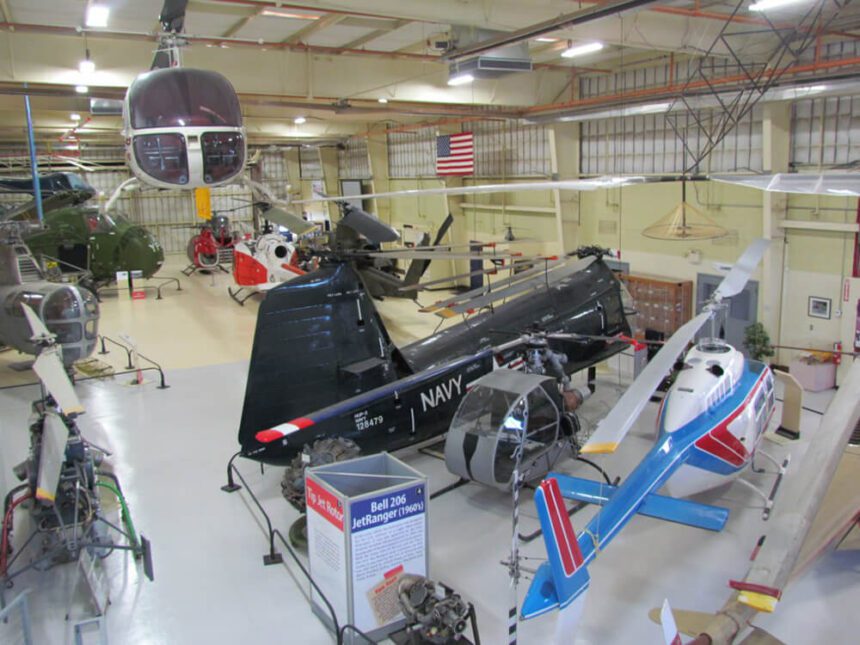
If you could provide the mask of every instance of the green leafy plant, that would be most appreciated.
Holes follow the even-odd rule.
[[[759,361],[766,357],[774,356],[775,352],[770,340],[769,336],[762,323],[756,322],[746,327],[744,339],[743,343],[751,358]]]

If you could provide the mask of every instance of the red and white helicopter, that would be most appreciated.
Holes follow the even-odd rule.
[[[233,276],[238,289],[228,288],[229,295],[241,305],[250,297],[256,293],[263,293],[294,278],[306,274],[307,270],[301,266],[299,253],[295,244],[279,233],[265,233],[254,240],[240,241],[233,248]]]

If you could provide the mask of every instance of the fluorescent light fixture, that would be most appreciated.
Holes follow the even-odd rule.
[[[303,116],[299,116],[294,119],[294,124],[299,125],[306,123],[306,118]]]
[[[796,4],[803,2],[809,2],[809,0],[760,0],[754,3],[749,6],[749,10],[759,12],[767,11],[775,9],[779,9],[789,5]]]
[[[378,102],[382,104],[386,104],[388,103],[388,99],[384,97],[380,97],[378,100]]]
[[[73,121],[77,122],[81,120],[81,115],[77,113],[74,113],[70,114],[70,119]]]
[[[107,26],[110,10],[107,6],[94,4],[89,7],[86,16],[86,26],[91,27],[105,27]]]
[[[302,20],[316,20],[320,18],[320,15],[298,13],[274,8],[264,8],[259,15],[273,17]]]
[[[79,64],[79,72],[83,75],[89,75],[94,73],[96,67],[94,62],[88,58],[80,61]]]
[[[89,89],[88,86],[84,85],[78,85],[75,87],[75,91],[80,94],[84,94],[88,93]]]
[[[604,48],[604,44],[600,42],[591,42],[578,45],[571,45],[560,55],[565,58],[572,58],[596,52],[601,50]]]
[[[667,101],[662,103],[655,103],[637,106],[633,106],[625,109],[626,111],[625,116],[630,115],[652,114],[657,113],[666,112],[669,108],[671,104]]]
[[[559,38],[545,37],[538,37],[534,40],[537,42],[547,43],[551,43],[558,42]]]
[[[471,74],[465,73],[462,73],[449,77],[447,84],[450,86],[457,86],[464,85],[472,83],[475,79]]]

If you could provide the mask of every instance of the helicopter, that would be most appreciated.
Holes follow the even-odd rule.
[[[236,179],[244,171],[247,154],[247,144],[239,100],[230,82],[219,72],[181,67],[181,46],[186,44],[181,35],[188,0],[164,0],[159,19],[162,32],[150,70],[137,76],[130,84],[123,101],[123,132],[126,160],[134,175],[140,181],[159,188],[187,189],[218,186]]]
[[[0,342],[25,354],[37,354],[38,348],[31,340],[32,333],[19,305],[26,304],[33,309],[51,332],[56,336],[58,344],[62,347],[62,358],[66,366],[91,354],[97,343],[99,308],[95,297],[89,290],[72,285],[46,281],[41,268],[20,237],[19,230],[21,223],[0,223],[0,301],[3,305],[0,309]]]
[[[30,227],[24,233],[27,244],[35,255],[57,260],[61,270],[67,272],[82,271],[89,272],[94,289],[113,281],[117,271],[140,271],[145,278],[149,278],[159,270],[164,261],[164,252],[157,239],[144,227],[134,224],[118,212],[104,212],[99,208],[85,204],[97,192],[79,176],[73,173],[55,173],[40,176],[40,184],[43,196],[44,219],[42,228]],[[34,199],[18,206],[2,215],[6,220],[21,222],[36,220]],[[0,188],[13,192],[33,193],[31,179],[0,179]]]
[[[587,566],[637,513],[718,532],[728,520],[728,509],[679,498],[711,489],[736,478],[751,463],[774,411],[774,377],[768,365],[745,358],[738,350],[714,335],[699,340],[678,365],[680,371],[658,411],[658,439],[620,487],[558,473],[549,473],[536,492],[535,499],[549,559],[537,570],[521,607],[521,617],[528,620],[558,608],[557,642],[568,642],[581,614],[589,584]],[[722,302],[741,291],[769,245],[767,240],[756,240],[745,251],[699,314],[672,335],[578,451],[587,455],[613,452],[647,403],[650,396],[699,330],[722,310]],[[520,397],[513,405],[508,404],[499,417],[498,438],[512,440],[526,450],[530,436],[529,402]],[[565,497],[603,506],[579,536],[575,536],[561,498]],[[485,398],[487,407],[505,398],[497,386]],[[765,519],[787,462],[782,464],[778,481],[766,503]],[[472,451],[471,462],[481,462],[480,451]],[[464,446],[468,432],[454,438]],[[656,493],[661,487],[673,497]],[[468,396],[459,410],[467,410]],[[480,380],[470,396],[479,392]],[[503,435],[513,423],[514,432]],[[470,433],[479,433],[472,423]]]

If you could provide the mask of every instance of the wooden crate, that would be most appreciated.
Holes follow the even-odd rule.
[[[667,338],[692,317],[693,307],[693,282],[688,280],[677,280],[657,276],[638,274],[628,274],[621,277],[627,287],[639,313],[638,318],[639,329],[650,329],[664,334]]]

